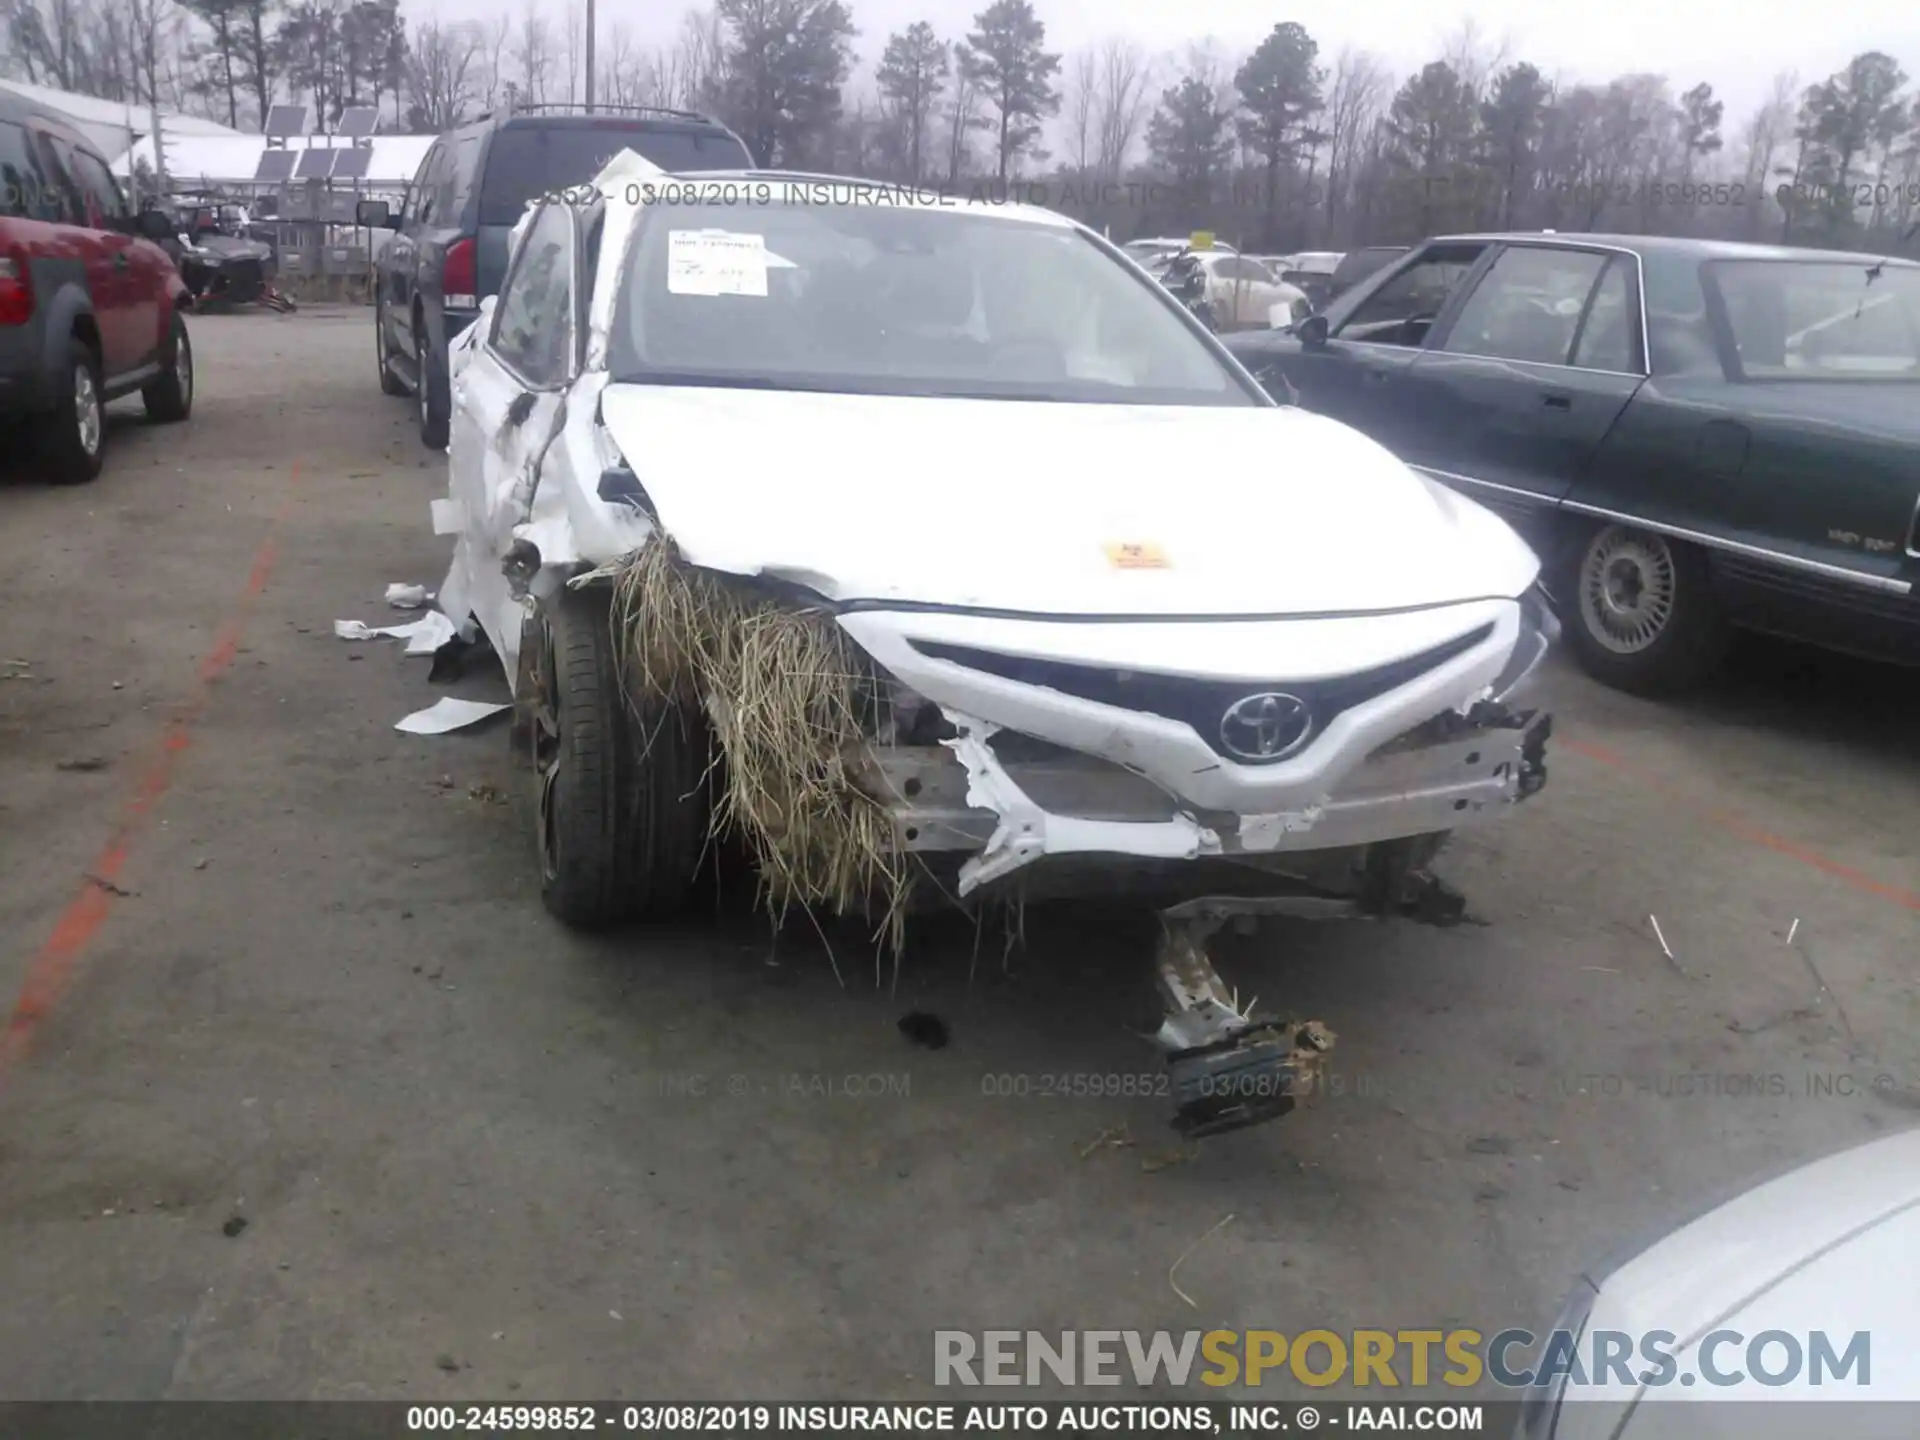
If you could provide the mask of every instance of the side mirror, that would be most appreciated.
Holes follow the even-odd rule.
[[[1320,348],[1326,344],[1330,333],[1330,329],[1326,316],[1319,313],[1313,313],[1298,321],[1292,327],[1294,334],[1306,348]]]
[[[155,207],[139,212],[135,219],[135,232],[141,237],[158,242],[164,242],[172,239],[175,232],[175,222],[169,215]]]
[[[362,199],[355,204],[355,225],[370,229],[398,229],[387,201],[375,199]]]

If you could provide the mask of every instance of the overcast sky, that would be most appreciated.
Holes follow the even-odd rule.
[[[1281,20],[1299,21],[1318,40],[1325,58],[1350,45],[1375,51],[1402,77],[1435,54],[1470,14],[1491,43],[1506,39],[1511,55],[1528,59],[1550,75],[1602,79],[1630,71],[1662,73],[1680,90],[1707,79],[1727,102],[1729,139],[1750,111],[1765,100],[1775,73],[1797,69],[1802,84],[1825,76],[1861,50],[1881,49],[1920,73],[1920,5],[1911,0],[1705,0],[1574,0],[1479,0],[1470,6],[1424,0],[1192,0],[1034,0],[1052,48],[1070,52],[1118,31],[1157,52],[1178,52],[1210,35],[1225,53],[1242,56]],[[861,34],[856,46],[868,69],[889,32],[926,18],[946,37],[962,33],[986,0],[848,0]],[[644,42],[670,41],[688,7],[671,0],[598,0],[602,28],[621,20]],[[522,11],[526,0],[412,1],[413,12],[436,5],[442,15]],[[541,0],[542,12],[556,16],[566,0]]]

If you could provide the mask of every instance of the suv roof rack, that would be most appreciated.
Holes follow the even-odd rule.
[[[542,102],[525,104],[509,103],[477,117],[482,120],[548,113],[634,115],[647,115],[691,121],[717,126],[721,123],[708,115],[697,112],[656,106],[609,104],[600,101],[588,106],[581,102]]]

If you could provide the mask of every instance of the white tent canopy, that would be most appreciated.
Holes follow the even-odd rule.
[[[144,137],[150,155],[153,115],[149,107],[95,98],[10,79],[0,79],[0,89],[61,114],[113,163],[118,173],[127,173],[124,162],[130,148]],[[161,114],[163,135],[244,138],[241,132],[211,120],[169,112],[163,108]]]
[[[163,116],[163,134],[166,150],[165,174],[175,185],[243,185],[252,183],[267,143],[263,137],[238,135],[204,136],[174,133]],[[413,179],[435,137],[428,135],[379,135],[371,138],[372,154],[362,188],[398,190]],[[153,143],[150,137],[139,142],[114,167],[117,174],[128,176],[136,163],[143,162],[153,169]],[[286,148],[297,151],[310,144],[327,145],[324,137],[288,138]]]

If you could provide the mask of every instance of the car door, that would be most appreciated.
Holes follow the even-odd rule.
[[[1402,457],[1527,527],[1558,505],[1584,473],[1605,436],[1646,378],[1636,256],[1598,245],[1504,244],[1416,360],[1404,383],[1409,420]]]
[[[419,239],[433,207],[434,181],[446,152],[446,142],[438,139],[429,149],[404,199],[399,226],[387,248],[388,314],[390,330],[399,354],[411,356],[416,349],[411,320],[412,301],[417,283]]]
[[[133,232],[133,211],[104,158],[84,144],[74,144],[69,159],[76,180],[89,209],[89,221],[109,241],[121,242],[113,247],[113,262],[123,293],[119,303],[128,329],[132,368],[156,363],[164,340],[162,309],[169,290],[166,274],[174,268],[165,253]]]
[[[513,542],[514,527],[526,519],[544,452],[554,437],[567,390],[577,370],[580,333],[576,305],[577,239],[573,214],[566,204],[549,200],[535,215],[510,259],[506,280],[485,322],[486,330],[453,384],[449,442],[450,490],[463,550],[473,561],[456,585],[514,674],[521,608],[508,587],[499,562]]]
[[[1354,426],[1399,453],[1419,430],[1419,419],[1409,413],[1406,380],[1429,335],[1484,260],[1491,247],[1485,242],[1435,242],[1351,293],[1327,312],[1328,338],[1321,344],[1288,344],[1280,368],[1294,388],[1301,405]]]
[[[89,222],[94,218],[76,175],[72,142],[52,129],[28,123],[46,179],[55,192],[62,231],[60,243],[76,254],[82,263],[100,337],[102,370],[108,381],[133,369],[145,354],[133,305],[131,236],[110,232]]]

